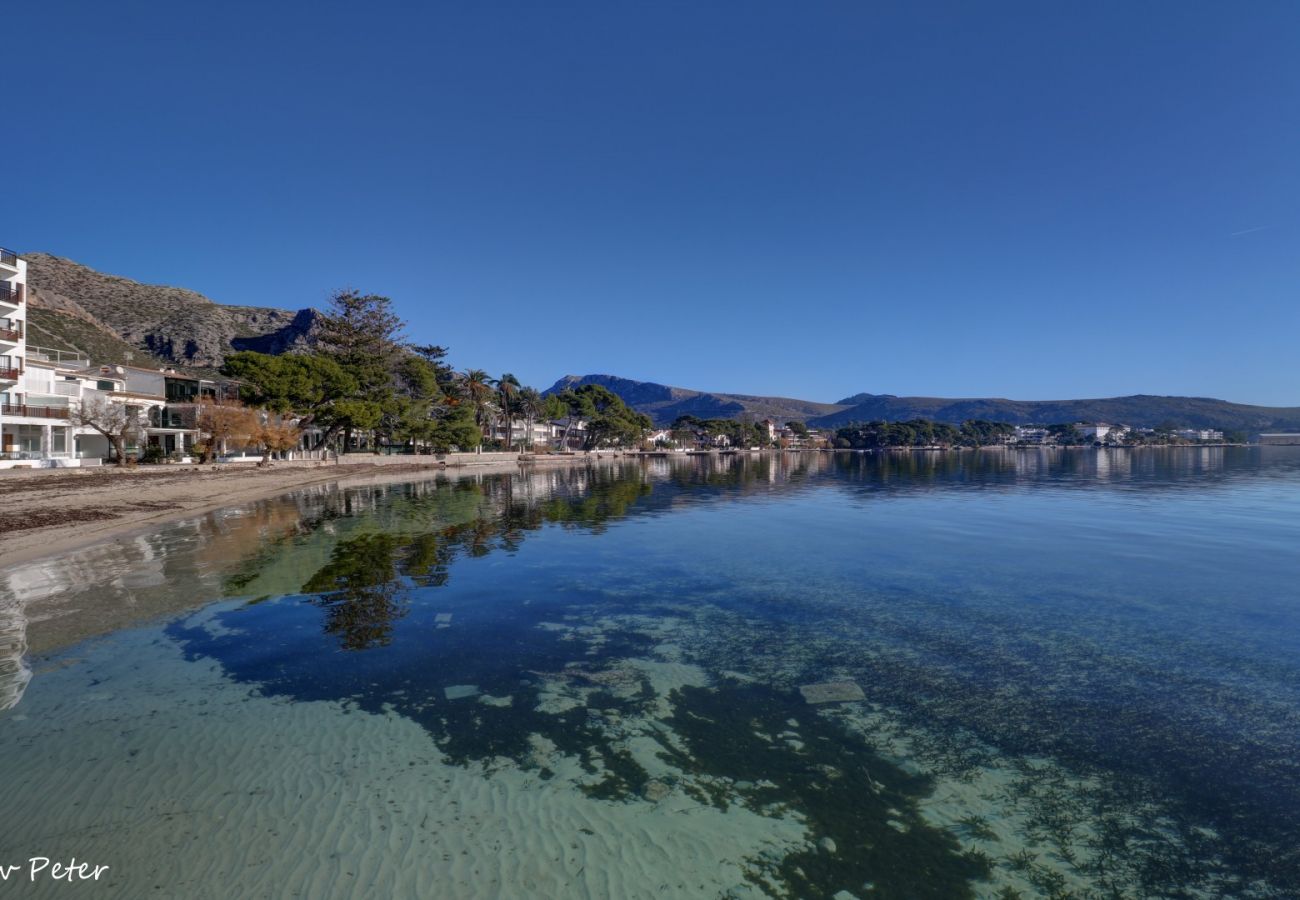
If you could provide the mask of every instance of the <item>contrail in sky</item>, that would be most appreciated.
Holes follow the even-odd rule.
[[[1258,226],[1230,233],[1230,237],[1234,237],[1243,235],[1268,229],[1272,226]]]

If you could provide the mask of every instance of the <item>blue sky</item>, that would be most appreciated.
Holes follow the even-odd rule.
[[[450,345],[454,365],[510,372],[540,387],[567,373],[605,372],[691,387],[833,400],[858,392],[1040,399],[1150,392],[1216,396],[1246,402],[1300,405],[1300,52],[1300,3],[618,3],[114,3],[44,0],[6,8],[3,94],[9,107],[1,153],[0,245],[57,253],[119,275],[194,288],[221,302],[302,308],[345,286],[391,296],[416,339]]]

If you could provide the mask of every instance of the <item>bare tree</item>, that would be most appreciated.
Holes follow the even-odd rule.
[[[236,400],[203,399],[198,406],[196,424],[208,453],[215,455],[226,453],[232,441],[244,445],[255,442],[261,424],[256,412]]]
[[[296,448],[302,432],[298,425],[282,417],[268,413],[259,417],[254,439],[262,448],[263,458],[259,466],[269,466],[272,452],[285,452]]]
[[[96,395],[83,400],[70,409],[70,420],[74,426],[91,428],[103,435],[112,445],[117,465],[126,463],[126,446],[129,439],[143,435],[147,421],[141,408],[115,402],[102,395]]]

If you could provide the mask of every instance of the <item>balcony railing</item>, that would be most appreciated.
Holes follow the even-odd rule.
[[[17,267],[18,258],[15,252],[0,248],[0,264]]]
[[[28,344],[26,356],[30,359],[56,363],[63,366],[79,368],[88,368],[91,362],[81,351],[68,351],[41,347]]]
[[[7,416],[59,419],[68,419],[71,410],[67,407],[36,406],[25,404],[3,404],[0,408],[0,414]]]
[[[0,318],[0,340],[15,342],[22,340],[22,321],[4,318]]]
[[[4,366],[0,368],[0,381],[16,381],[22,373],[23,369],[19,367]]]
[[[8,304],[17,306],[22,304],[24,294],[23,289],[23,285],[5,281],[0,281],[0,301]]]

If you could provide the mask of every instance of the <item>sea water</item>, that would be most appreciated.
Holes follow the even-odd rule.
[[[0,570],[0,876],[0,896],[377,897],[1292,897],[1300,892],[1300,453],[1283,447],[919,453],[804,453],[649,459],[351,488],[322,487],[186,520],[55,560]],[[79,887],[49,878],[55,864],[108,868]]]

